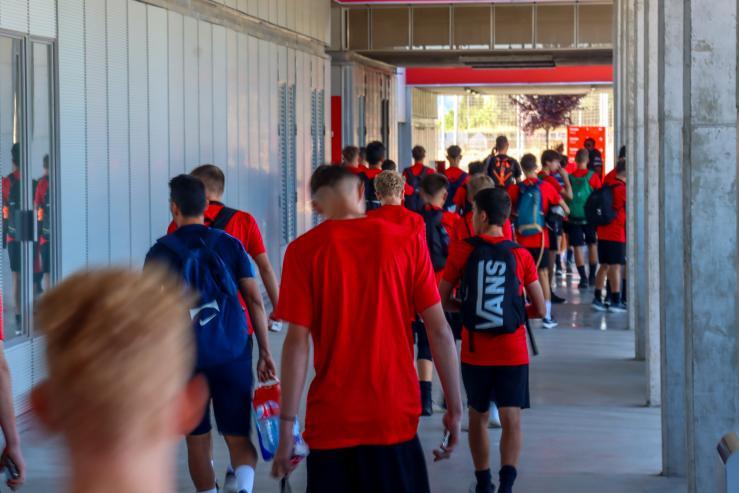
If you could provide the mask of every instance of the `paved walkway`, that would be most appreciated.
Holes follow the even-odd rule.
[[[632,360],[634,343],[633,332],[626,330],[626,316],[593,312],[589,305],[591,292],[584,293],[585,305],[579,305],[579,292],[564,286],[559,290],[570,298],[571,303],[554,309],[561,326],[553,331],[535,330],[542,355],[533,359],[531,385],[533,408],[524,414],[524,448],[516,491],[536,493],[683,493],[686,489],[681,481],[660,477],[660,422],[659,409],[644,407],[644,364]],[[29,482],[23,491],[35,493],[63,492],[64,461],[55,442],[41,438],[37,432],[24,432],[24,445],[29,464]],[[440,493],[465,493],[473,477],[471,458],[465,441],[451,461],[440,464],[429,464],[432,491]],[[422,419],[419,433],[429,459],[442,434],[441,415]],[[268,475],[268,466],[260,463],[255,491],[259,493],[278,491],[277,485]],[[189,493],[193,491],[188,479],[184,450],[180,447],[178,492]],[[221,472],[226,462],[225,450],[219,439],[216,449],[216,466]],[[304,471],[301,467],[292,480],[295,491],[304,491]],[[272,334],[271,341],[278,353],[282,336]],[[501,432],[491,429],[492,442],[496,448]]]

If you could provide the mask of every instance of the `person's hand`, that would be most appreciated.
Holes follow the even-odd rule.
[[[258,378],[260,382],[265,382],[276,378],[277,373],[275,364],[270,353],[268,352],[260,352],[259,360],[257,366],[257,370]]]
[[[3,452],[2,457],[3,468],[5,462],[8,458],[16,464],[19,474],[18,478],[14,479],[10,479],[6,482],[9,488],[14,491],[18,490],[22,486],[25,481],[26,473],[26,466],[19,446],[7,446]]]
[[[273,459],[272,476],[279,479],[288,476],[296,467],[300,463],[292,460],[293,450],[292,435],[279,440],[278,448]]]
[[[434,461],[436,462],[450,458],[459,441],[459,437],[461,432],[461,412],[449,410],[448,409],[443,418],[443,422],[445,427],[445,433],[449,432],[449,438],[446,444],[433,451]]]

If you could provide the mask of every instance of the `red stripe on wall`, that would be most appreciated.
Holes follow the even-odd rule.
[[[502,85],[535,84],[570,84],[613,83],[613,67],[609,65],[597,65],[595,66],[571,66],[548,68],[524,69],[475,69],[471,67],[410,67],[406,69],[406,84],[411,85]]]
[[[336,164],[340,163],[342,159],[341,153],[342,149],[342,139],[343,141],[342,128],[343,121],[342,116],[342,96],[331,96],[331,125],[332,129],[331,142],[331,163]]]

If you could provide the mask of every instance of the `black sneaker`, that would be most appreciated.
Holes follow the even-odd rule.
[[[559,296],[552,292],[551,295],[551,302],[554,304],[561,304],[566,302],[566,299]]]
[[[476,481],[473,481],[468,490],[468,493],[481,493],[479,492],[488,493],[495,493],[496,489],[495,485],[492,482],[489,490],[487,490],[483,487],[479,489]]]
[[[579,289],[584,290],[589,288],[589,283],[587,278],[581,278],[579,283],[578,286]]]
[[[594,299],[592,303],[592,306],[595,310],[599,311],[604,312],[608,311],[608,306],[600,299]]]
[[[619,302],[619,303],[612,304],[608,307],[608,311],[610,312],[617,313],[625,313],[627,312],[627,308],[625,304],[623,302]]]
[[[559,325],[558,324],[553,318],[543,318],[542,321],[542,327],[547,330],[555,328]]]

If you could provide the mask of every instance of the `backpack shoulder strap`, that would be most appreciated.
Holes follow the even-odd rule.
[[[487,242],[478,236],[473,236],[473,237],[463,240],[475,248],[489,244]]]
[[[224,206],[219,212],[213,221],[210,227],[214,229],[225,230],[228,225],[232,219],[238,212],[237,210]]]

